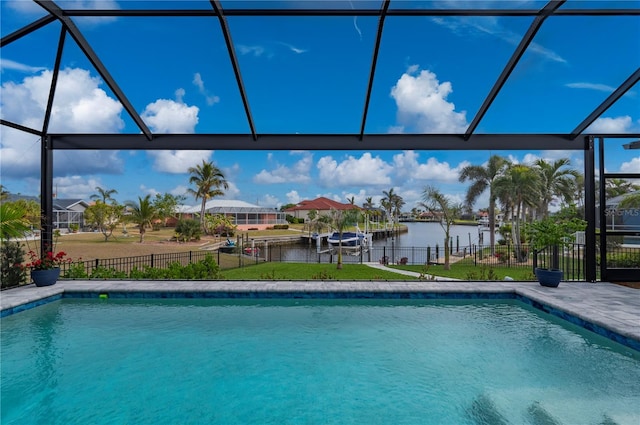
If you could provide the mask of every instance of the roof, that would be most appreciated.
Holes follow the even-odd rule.
[[[85,208],[89,206],[87,202],[81,199],[63,199],[57,198],[53,200],[53,206],[54,210],[64,210],[69,209],[74,206],[78,204],[82,204]]]
[[[303,210],[308,211],[310,210],[325,211],[333,209],[340,210],[346,210],[356,208],[361,208],[356,205],[350,204],[345,204],[334,201],[325,197],[320,197],[313,200],[306,200],[302,201],[295,206],[286,209],[283,211],[290,211]]]
[[[615,207],[618,205],[626,198],[633,195],[634,196],[640,195],[640,191],[633,191],[635,192],[631,192],[623,194],[607,200],[606,203],[607,206]]]
[[[238,200],[218,199],[213,199],[206,202],[205,206],[205,210],[209,213],[215,214],[220,213],[240,213],[244,212],[249,213],[274,213],[279,212],[273,208],[263,207]],[[199,213],[201,210],[201,205],[199,204],[194,206],[183,206],[180,212],[189,213]]]

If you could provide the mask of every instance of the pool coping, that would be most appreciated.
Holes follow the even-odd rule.
[[[128,280],[112,281],[62,280],[52,286],[44,287],[29,285],[0,292],[0,317],[5,317],[44,304],[65,298],[97,298],[102,294],[112,298],[276,298],[421,299],[514,299],[624,345],[640,352],[640,290],[610,283],[562,282],[558,288],[545,288],[534,282],[483,282],[347,281],[135,281]]]

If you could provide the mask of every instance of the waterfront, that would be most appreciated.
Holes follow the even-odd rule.
[[[443,246],[444,242],[444,231],[439,223],[435,222],[406,222],[401,224],[407,227],[407,231],[396,235],[395,237],[391,237],[374,240],[374,246],[390,246],[392,243],[401,247],[435,247],[436,245]],[[450,228],[450,235],[455,246],[457,239],[460,246],[469,246],[469,244],[478,244],[479,235],[477,226],[455,225]],[[488,243],[488,232],[485,232],[484,239]]]
[[[345,252],[343,259],[344,263],[376,262],[386,257],[395,262],[406,256],[412,264],[424,264],[429,256],[429,261],[434,261],[437,255],[443,256],[444,236],[444,231],[438,222],[408,222],[402,224],[407,227],[407,230],[385,238],[374,239],[370,250],[364,253],[353,253]],[[258,255],[262,259],[267,259],[271,261],[298,262],[336,262],[336,257],[329,252],[329,248],[325,241],[320,247],[314,244],[287,244],[269,246],[266,250],[260,240],[255,240],[255,246],[262,247]],[[478,245],[478,226],[455,225],[451,227],[450,232],[454,251],[462,251],[470,245]],[[488,244],[489,237],[488,232],[484,233],[484,241]]]

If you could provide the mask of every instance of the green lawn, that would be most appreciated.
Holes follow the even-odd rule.
[[[418,278],[381,270],[358,264],[344,264],[342,270],[337,270],[336,264],[325,264],[285,263],[272,262],[245,266],[241,268],[227,269],[222,271],[222,280],[377,280],[418,280]],[[441,265],[431,266],[427,269],[422,266],[415,265],[397,266],[393,265],[388,267],[463,280],[503,280],[507,275],[517,281],[533,281],[535,277],[529,268],[511,268],[504,266],[490,267],[475,266],[472,261],[463,260],[452,265],[450,271],[444,271]]]
[[[434,265],[430,266],[426,269],[421,265],[390,266],[390,267],[422,273],[442,277],[446,277],[464,280],[503,280],[508,276],[517,281],[530,281],[537,280],[530,267],[518,268],[498,265],[494,266],[486,266],[474,265],[472,257],[452,264],[450,270],[444,270],[442,265]]]
[[[315,264],[293,263],[282,263],[273,262],[269,263],[262,263],[234,269],[223,270],[221,279],[226,280],[346,280],[418,280],[409,276],[399,274],[380,270],[365,265],[353,264],[345,264],[341,270],[338,271],[335,264]]]

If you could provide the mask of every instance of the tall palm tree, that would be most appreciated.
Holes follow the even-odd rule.
[[[94,194],[90,196],[90,198],[97,201],[99,200],[106,204],[108,200],[115,201],[115,199],[111,196],[118,193],[117,190],[113,189],[104,189],[100,187],[96,187],[95,189],[98,193],[99,194]]]
[[[456,205],[436,188],[433,186],[427,186],[423,192],[423,202],[418,203],[433,215],[440,214],[442,218],[439,222],[445,233],[444,244],[444,251],[445,255],[444,270],[450,270],[450,254],[449,250],[450,240],[450,227],[460,215],[462,208],[460,205]]]
[[[478,197],[488,189],[489,191],[489,204],[488,213],[490,233],[490,247],[493,253],[495,245],[495,216],[496,204],[495,183],[498,177],[502,175],[505,169],[508,164],[508,160],[498,155],[492,155],[485,166],[479,165],[470,165],[463,168],[459,177],[459,182],[464,182],[468,180],[472,182],[471,186],[468,188],[465,201],[469,209],[472,209]]]
[[[130,208],[129,220],[138,225],[139,226],[140,242],[142,244],[147,227],[152,227],[153,220],[157,218],[157,212],[150,199],[150,195],[148,193],[144,198],[138,197],[138,203],[129,201],[125,204]]]
[[[384,196],[381,200],[381,206],[386,210],[388,215],[392,220],[394,229],[396,227],[401,210],[405,203],[402,197],[394,192],[394,188],[392,188],[388,191],[383,191]]]
[[[515,164],[508,167],[504,175],[499,177],[496,181],[494,189],[497,197],[511,214],[512,218],[512,229],[511,234],[516,256],[519,261],[523,261],[527,259],[522,248],[521,231],[521,221],[528,208],[537,206],[538,201],[540,197],[540,175],[533,167],[522,164]]]
[[[534,167],[540,175],[540,193],[539,208],[543,218],[547,218],[549,214],[549,206],[554,198],[560,198],[567,203],[570,203],[575,192],[576,180],[580,174],[577,170],[570,168],[570,158],[563,158],[551,162],[541,159],[535,160]]]
[[[201,227],[206,231],[204,218],[205,214],[206,204],[208,200],[216,196],[221,196],[225,194],[220,188],[228,189],[228,184],[222,172],[213,163],[203,160],[202,163],[194,167],[190,167],[188,171],[191,175],[189,179],[189,183],[195,185],[196,189],[188,189],[189,193],[193,194],[196,200],[201,199],[201,206],[200,217]]]

